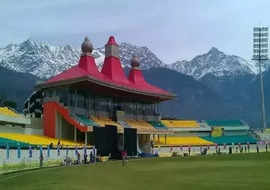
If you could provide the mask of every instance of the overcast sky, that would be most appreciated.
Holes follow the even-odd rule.
[[[118,42],[124,41],[141,46],[147,46],[160,58],[166,63],[170,63],[180,59],[190,59],[196,55],[207,52],[210,48],[214,46],[228,54],[235,54],[243,57],[247,59],[251,58],[252,48],[252,28],[256,25],[264,25],[268,26],[270,21],[270,0],[177,0],[173,1],[159,0],[138,0],[134,1],[122,0],[75,0],[71,1],[65,0],[0,0],[0,47],[3,47],[10,43],[15,43],[23,41],[29,38],[37,39],[50,42],[54,44],[71,44],[76,46],[80,45],[85,35],[89,36],[95,47],[99,47],[103,45],[111,34],[115,35]]]

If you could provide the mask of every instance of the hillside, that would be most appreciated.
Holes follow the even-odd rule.
[[[147,81],[153,84],[172,92],[178,96],[174,100],[167,102],[161,104],[161,109],[164,116],[176,116],[181,118],[190,119],[207,119],[222,118],[225,114],[225,105],[223,104],[223,100],[219,95],[209,88],[201,83],[195,80],[191,77],[168,69],[162,68],[154,68],[144,71],[144,75]],[[219,107],[219,112],[215,111]]]
[[[25,99],[33,92],[33,88],[36,83],[39,79],[35,76],[30,74],[22,73],[9,70],[2,67],[0,67],[0,95],[5,98],[16,102],[19,110],[22,110]]]

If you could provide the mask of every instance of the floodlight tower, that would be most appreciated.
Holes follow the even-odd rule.
[[[260,83],[261,97],[262,121],[263,129],[266,129],[266,115],[265,111],[264,92],[263,78],[262,69],[262,65],[265,60],[268,60],[268,27],[254,27],[253,30],[253,60],[256,60],[258,63],[259,67]]]

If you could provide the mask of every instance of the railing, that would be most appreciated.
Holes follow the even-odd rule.
[[[28,169],[32,169],[41,167],[46,167],[59,166],[64,163],[64,161],[68,158],[72,161],[78,160],[77,152],[79,152],[81,156],[80,155],[80,159],[81,163],[84,158],[84,153],[86,153],[87,157],[88,161],[89,160],[91,152],[93,153],[93,149],[91,148],[77,148],[79,149],[74,148],[64,147],[65,148],[57,149],[42,149],[43,160],[42,161],[42,166],[41,165],[41,161],[40,157],[41,153],[40,149],[32,149],[34,150],[24,149],[20,150],[16,149],[9,149],[11,150],[4,149],[0,149],[0,174],[3,173]]]

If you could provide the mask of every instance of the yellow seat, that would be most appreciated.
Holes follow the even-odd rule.
[[[171,128],[199,128],[199,125],[197,121],[193,120],[161,120],[161,121],[166,127]]]
[[[162,146],[191,146],[208,145],[212,145],[215,144],[211,142],[203,139],[199,137],[195,136],[182,137],[176,136],[167,136],[165,139],[165,136],[160,136],[158,140],[158,138],[155,138],[154,141],[155,145]]]
[[[126,120],[127,124],[133,128],[136,128],[138,131],[138,133],[145,133],[149,132],[150,133],[158,131],[152,126],[152,125],[145,121],[141,120]]]
[[[118,132],[123,131],[123,127],[119,124],[111,119],[107,117],[99,117],[91,116],[91,119],[95,122],[102,127],[105,127],[107,125],[112,125],[117,127]]]
[[[20,117],[20,115],[19,115],[13,111],[11,110],[7,107],[0,107],[0,115],[4,115],[12,117]]]
[[[58,143],[58,139],[48,137],[39,135],[20,134],[12,133],[0,133],[0,137],[12,140],[20,141],[21,142],[30,144],[35,145],[49,146],[52,142],[55,147]],[[75,142],[68,140],[60,140],[60,144],[64,146],[69,146],[73,147],[78,146],[84,146],[82,145],[84,144]]]

